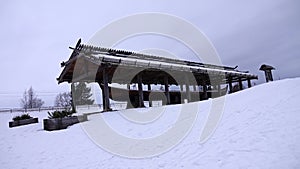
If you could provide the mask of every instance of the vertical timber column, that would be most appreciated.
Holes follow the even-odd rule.
[[[180,91],[183,92],[183,84],[180,84]]]
[[[104,111],[108,111],[112,109],[110,107],[109,94],[108,79],[108,73],[106,68],[104,68],[103,71],[103,98],[104,96],[103,109]]]
[[[232,88],[233,90],[232,85],[232,77],[230,76],[228,77],[229,89],[229,93],[232,93]]]
[[[265,72],[266,82],[273,81],[273,78],[271,70],[264,70]]]
[[[75,104],[76,101],[72,99],[74,98],[73,95],[74,94],[73,91],[75,91],[75,87],[73,82],[71,82],[71,95],[72,103],[71,101],[72,111],[75,112],[76,112],[76,102]]]
[[[190,102],[191,102],[191,97],[190,88],[190,84],[188,78],[186,78],[186,96],[187,94],[186,98],[187,96],[187,101]]]
[[[266,70],[266,72],[268,75],[268,81],[273,81],[273,78],[271,70]]]
[[[242,90],[243,90],[243,86],[241,77],[239,77],[239,89]]]
[[[183,96],[184,91],[183,84],[179,84],[180,90],[180,96],[181,104],[184,103],[184,94]]]
[[[143,93],[142,78],[140,74],[137,75],[138,87],[138,93],[139,97],[138,104],[139,107],[144,107],[143,100],[144,102]]]
[[[269,78],[268,75],[267,70],[264,71],[265,73],[266,82],[269,82]]]
[[[207,86],[206,81],[202,81],[203,92],[204,100],[208,99],[207,90]]]
[[[216,85],[218,86],[218,93],[220,97],[221,95],[221,84]]]
[[[151,84],[148,84],[148,89],[149,95],[148,99],[149,97],[149,107],[152,107],[152,101],[150,99],[151,88]]]
[[[248,87],[249,88],[251,88],[251,82],[250,78],[247,79]]]
[[[102,86],[100,82],[98,82],[99,85],[101,89],[102,93],[102,105],[104,111],[105,100],[104,93],[104,87]]]
[[[170,96],[169,89],[168,78],[166,75],[164,78],[165,92],[167,100],[167,104],[170,104]]]

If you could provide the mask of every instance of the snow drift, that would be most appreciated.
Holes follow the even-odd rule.
[[[223,114],[213,135],[204,143],[200,143],[200,133],[203,128],[203,122],[209,111],[212,100],[187,104],[191,106],[199,106],[198,113],[193,126],[182,140],[166,152],[146,158],[137,159],[124,157],[111,153],[97,145],[94,140],[90,139],[89,133],[85,133],[85,129],[81,124],[74,125],[65,130],[50,132],[44,131],[41,123],[8,129],[8,122],[17,114],[4,113],[0,114],[0,168],[107,168],[212,168],[300,168],[300,161],[300,115],[300,78],[282,80],[256,86],[252,88],[226,96]],[[125,136],[135,138],[147,138],[157,136],[171,128],[179,117],[178,109],[181,105],[164,106],[164,111],[152,121],[144,124],[140,123],[135,123],[124,118],[119,111],[109,113],[89,115],[87,125],[99,122],[100,115],[107,122],[112,129]],[[39,121],[47,117],[47,112],[34,112],[30,115],[39,117]],[[153,113],[162,108],[152,108]],[[140,112],[149,111],[146,109],[139,109]],[[134,146],[127,149],[134,151]]]

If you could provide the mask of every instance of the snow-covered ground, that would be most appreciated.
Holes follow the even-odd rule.
[[[200,143],[200,135],[203,128],[212,103],[212,99],[200,102],[185,104],[190,108],[197,108],[198,113],[192,127],[179,144],[175,144],[171,149],[165,152],[143,158],[124,157],[124,153],[117,156],[117,152],[110,152],[91,136],[91,132],[86,133],[87,128],[93,124],[99,124],[94,133],[101,133],[103,129],[100,123],[102,119],[116,132],[121,135],[135,139],[141,139],[154,138],[171,129],[180,118],[181,105],[168,106],[146,109],[119,111],[101,114],[88,115],[89,122],[74,125],[65,130],[49,132],[43,130],[43,124],[42,119],[47,117],[47,112],[35,112],[29,113],[33,116],[39,117],[40,123],[8,129],[8,122],[18,113],[0,113],[0,168],[35,168],[39,169],[46,168],[81,168],[189,168],[226,168],[230,169],[239,168],[279,168],[300,168],[300,82],[299,78],[278,81],[260,85],[243,91],[226,96],[224,105],[223,114],[213,135],[204,143]],[[153,113],[152,121],[133,121],[131,119],[140,120],[138,114],[146,116]],[[125,148],[125,152],[135,151],[138,145]],[[190,113],[183,121],[189,121]],[[157,147],[161,146],[165,143],[159,143]]]

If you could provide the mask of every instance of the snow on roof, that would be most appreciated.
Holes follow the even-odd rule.
[[[80,52],[84,54],[85,56],[90,57],[95,57],[102,61],[100,63],[108,63],[122,65],[128,65],[139,67],[145,67],[161,69],[162,68],[173,70],[190,71],[192,72],[196,70],[203,73],[207,72],[214,73],[225,73],[227,74],[238,75],[255,77],[257,76],[246,72],[238,71],[233,67],[214,65],[201,63],[168,58],[152,55],[133,52],[121,50],[106,48],[82,45]]]
[[[71,56],[68,61],[61,64],[65,68],[58,79],[59,83],[66,81],[70,82],[70,79],[72,71],[72,64],[74,64],[78,58],[85,58],[89,62],[93,63],[99,66],[106,65],[123,66],[123,68],[134,68],[155,69],[163,71],[192,72],[195,75],[215,75],[217,76],[222,75],[227,78],[232,77],[234,82],[240,78],[244,78],[241,80],[253,79],[257,79],[257,75],[252,74],[247,71],[242,71],[236,70],[237,66],[236,67],[232,67],[217,65],[208,64],[177,59],[168,58],[160,56],[139,53],[130,51],[113,49],[81,44],[77,43],[76,48],[70,48],[74,50]],[[68,74],[67,78],[63,77]]]
[[[276,69],[274,67],[269,65],[264,64],[262,65],[261,66],[259,70],[265,71],[263,70],[271,70]]]

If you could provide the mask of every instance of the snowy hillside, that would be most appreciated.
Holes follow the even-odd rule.
[[[0,168],[61,168],[65,169],[72,168],[154,168],[186,168],[190,169],[222,168],[234,169],[239,168],[279,168],[300,168],[300,89],[300,78],[282,80],[256,86],[250,89],[226,96],[222,116],[214,133],[204,142],[200,143],[200,136],[211,108],[212,100],[186,104],[188,110],[199,110],[195,114],[187,112],[182,119],[180,115],[181,105],[166,106],[148,109],[140,109],[89,115],[88,122],[74,125],[65,130],[49,132],[43,130],[42,119],[47,117],[47,112],[34,112],[30,115],[39,117],[39,123],[15,128],[8,128],[8,121],[17,114],[4,113],[0,114]],[[179,130],[169,138],[168,142],[152,144],[150,148],[144,147],[145,154],[152,151],[157,153],[143,158],[124,157],[124,152],[133,156],[142,145],[133,145],[126,147],[120,144],[120,151],[110,153],[109,147],[103,146],[102,140],[107,140],[109,135],[103,131],[105,126],[101,123],[106,122],[111,129],[120,135],[135,139],[145,139],[154,138],[174,128],[178,119],[183,129],[185,124],[193,122],[192,128],[185,131],[185,137],[178,143],[173,141],[176,135],[183,131]],[[173,147],[167,151],[160,153],[154,151],[169,143],[174,143]],[[153,121],[141,121],[143,116],[152,116],[145,118]],[[92,136],[101,133],[100,140]],[[115,140],[111,139],[111,143],[115,145]],[[88,130],[92,125],[94,130]]]

